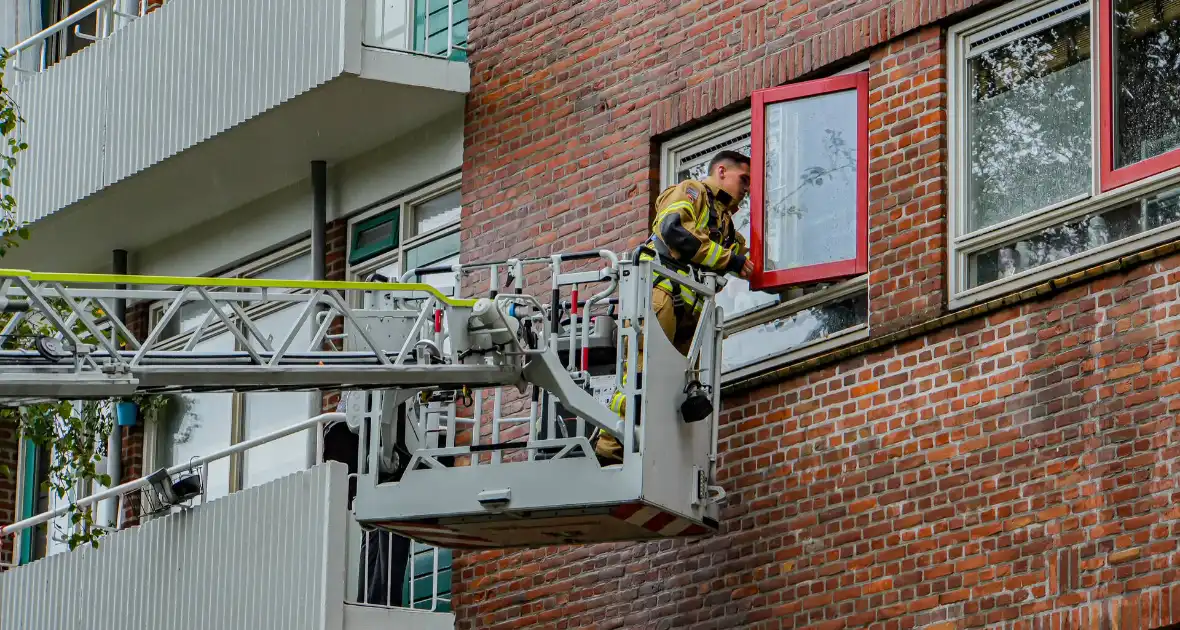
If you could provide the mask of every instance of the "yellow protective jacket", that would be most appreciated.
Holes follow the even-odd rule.
[[[733,220],[733,213],[736,209],[729,194],[697,180],[686,180],[664,190],[656,200],[656,214],[652,227],[652,240],[659,240],[657,250],[679,262],[718,273],[740,273],[749,251],[745,239],[737,230]],[[679,285],[681,298],[698,309],[694,294],[683,285]],[[656,284],[676,296],[671,283],[665,279]]]

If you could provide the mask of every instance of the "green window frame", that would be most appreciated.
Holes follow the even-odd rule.
[[[41,487],[48,478],[47,458],[51,455],[47,449],[41,449],[29,438],[22,439],[21,458],[19,463],[20,487],[20,520],[30,518],[44,511],[41,503],[48,498],[48,490]],[[37,537],[47,537],[49,524],[43,524],[35,527],[27,528],[21,532],[18,565],[24,565],[45,556],[44,539],[41,545],[36,545]]]
[[[410,570],[406,572],[405,582],[402,591],[402,607],[420,610],[431,610],[433,604],[434,588],[434,557],[438,553],[438,605],[434,612],[451,612],[452,554],[450,549],[438,548],[411,541],[411,555]],[[413,588],[413,601],[411,601],[411,584]]]
[[[447,29],[446,18],[449,4],[452,0],[414,0],[414,50],[436,55],[444,54],[447,48],[446,37]],[[467,42],[468,18],[468,0],[453,0],[452,18],[453,22],[453,46],[465,46]],[[449,60],[462,61],[466,59],[466,52],[452,49]],[[430,20],[430,34],[426,33],[426,20],[428,13]]]
[[[396,208],[386,212],[357,223],[353,227],[351,237],[351,250],[349,254],[349,264],[358,264],[397,247],[399,243],[400,231],[400,209]],[[362,234],[380,227],[388,223],[392,224],[390,234],[378,241],[360,247],[356,246]]]

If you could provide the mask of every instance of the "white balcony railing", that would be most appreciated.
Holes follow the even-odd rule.
[[[467,25],[467,0],[365,0],[365,29],[363,39],[364,46],[405,51],[450,59],[466,53]]]
[[[167,0],[96,0],[84,7],[17,44],[9,50],[10,54],[15,55],[34,50],[38,51],[38,62],[34,70],[15,63],[12,68],[19,72],[39,72],[51,65],[49,57],[52,51],[50,43],[55,36],[71,36],[89,42],[106,38],[124,25],[143,16],[153,8],[163,5]],[[93,26],[94,32],[84,32],[81,23],[94,15]]]
[[[403,539],[390,532],[362,530],[359,524],[350,518],[348,532],[347,572],[349,581],[344,601],[349,604],[382,608],[409,608],[423,612],[450,612],[450,551]],[[207,504],[205,493],[211,463],[329,423],[343,421],[344,413],[326,413],[168,468],[169,477],[195,475],[201,480],[200,509],[207,505],[214,506],[217,500]],[[116,500],[118,519],[112,531],[126,530],[124,502],[129,495],[138,492],[155,492],[149,475],[76,500],[77,509],[92,510],[102,502]],[[19,566],[21,533],[65,515],[70,507],[66,505],[0,528],[0,536],[11,536],[11,562],[0,562],[0,566],[11,569]],[[317,452],[323,453],[322,445],[317,445]],[[153,503],[141,499],[140,504]],[[145,519],[154,517],[144,513]],[[399,562],[404,552],[406,559]]]
[[[466,54],[467,0],[364,0],[364,30],[362,41],[367,46],[451,59]],[[18,58],[18,63],[11,65],[18,72],[40,72],[52,65],[53,39],[59,37],[74,37],[88,43],[112,36],[121,28],[166,4],[170,0],[96,0],[12,47],[8,52]],[[27,62],[27,52],[35,52],[37,61],[34,67],[27,67],[19,62]],[[81,24],[92,16],[94,32],[85,32]]]

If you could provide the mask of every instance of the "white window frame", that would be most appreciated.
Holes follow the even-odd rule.
[[[730,336],[814,307],[844,300],[860,291],[868,293],[868,274],[864,274],[808,293],[796,288],[788,290],[779,302],[761,306],[724,321],[724,337]],[[660,153],[660,186],[663,190],[674,183],[680,155],[689,151],[699,151],[705,146],[719,143],[751,133],[752,114],[749,108],[711,123],[681,134],[662,143]],[[867,339],[870,332],[867,321],[795,347],[784,352],[766,357],[753,363],[725,371],[721,379],[723,384],[736,381],[754,374],[786,365],[846,345]],[[870,66],[866,61],[832,74],[837,75],[866,71]],[[870,319],[872,314],[870,302],[866,320]]]
[[[461,189],[461,173],[454,173],[437,181],[357,214],[349,219],[346,228],[346,277],[351,281],[367,281],[369,275],[379,268],[396,262],[399,276],[407,271],[401,266],[407,251],[428,243],[457,234],[461,228],[461,219],[422,234],[414,234],[414,208],[423,203]],[[350,262],[353,245],[354,225],[390,211],[398,208],[399,232],[398,244],[388,250],[354,265]],[[350,296],[351,306],[358,308],[362,306],[365,292],[355,291]],[[406,571],[410,571],[415,559],[413,540],[406,562]],[[439,547],[431,547],[436,559]],[[453,571],[454,561],[452,556],[452,563],[447,570]],[[400,278],[390,278],[390,282],[398,282]],[[400,601],[392,606],[402,608]],[[461,282],[456,288],[456,293],[461,289]],[[412,602],[407,609],[415,609]]]
[[[289,261],[311,253],[311,240],[306,239],[274,249],[251,260],[219,273],[212,274],[212,278],[249,278]],[[160,428],[157,421],[145,423],[144,470],[154,470],[164,465],[159,451]],[[245,392],[234,392],[229,427],[231,445],[245,440],[246,421],[245,412]],[[231,494],[244,489],[245,471],[243,466],[244,458],[239,454],[230,457],[229,490]],[[299,304],[287,302],[273,302],[247,306],[244,311],[252,317],[262,317]],[[185,332],[162,340],[159,345],[162,350],[181,350],[191,338],[191,332]],[[220,321],[213,321],[203,330],[199,340],[203,341],[227,333],[226,325]],[[160,321],[168,304],[155,301],[149,308],[149,323],[152,328]],[[309,418],[320,413],[322,406],[319,394],[310,391],[305,393],[307,400]],[[317,456],[315,452],[317,441],[315,430],[306,431],[308,455],[307,467],[314,465]],[[302,288],[291,292],[306,292]],[[301,392],[287,392],[294,395]]]
[[[1180,166],[1101,193],[1101,155],[1099,142],[1102,129],[1100,94],[1099,27],[1098,5],[1092,0],[1084,2],[1090,21],[1091,188],[1086,194],[968,233],[963,232],[969,224],[966,181],[968,160],[967,141],[969,76],[967,70],[969,40],[991,31],[1005,29],[1031,18],[1033,14],[1074,3],[1069,0],[1015,0],[951,27],[948,31],[948,159],[948,261],[949,310],[956,310],[984,302],[1068,274],[1180,238],[1180,222],[1162,226],[1003,278],[973,287],[968,285],[970,256],[1035,235],[1044,230],[1095,213],[1112,209],[1127,202],[1180,185]]]
[[[397,245],[386,251],[354,265],[349,262],[346,269],[347,278],[351,281],[365,281],[372,272],[391,263],[398,263],[399,274],[406,273],[401,264],[407,251],[428,243],[457,234],[461,228],[461,222],[457,221],[422,234],[414,234],[414,208],[428,201],[459,190],[461,186],[461,173],[455,173],[433,183],[359,213],[348,220],[346,232],[347,237],[345,259],[350,260],[353,244],[354,225],[374,217],[399,209],[399,236]],[[358,290],[349,297],[355,307],[360,307],[364,296]],[[397,282],[399,278],[390,278],[390,282]]]
[[[210,278],[249,278],[299,257],[310,254],[311,250],[311,240],[303,240],[260,255],[254,259],[220,273],[211,274]],[[274,302],[248,306],[245,310],[250,316],[262,316],[276,312],[290,304]],[[183,348],[191,335],[186,332],[161,340],[159,349],[168,350]],[[169,304],[156,300],[149,308],[149,324],[152,328],[160,321]],[[213,321],[202,333],[201,341],[228,331],[222,321]],[[307,292],[303,289],[292,289],[293,293]]]

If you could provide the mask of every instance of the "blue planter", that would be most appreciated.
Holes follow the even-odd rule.
[[[116,410],[117,422],[119,426],[135,426],[137,423],[138,408],[136,403],[128,401],[122,401],[117,403]]]

